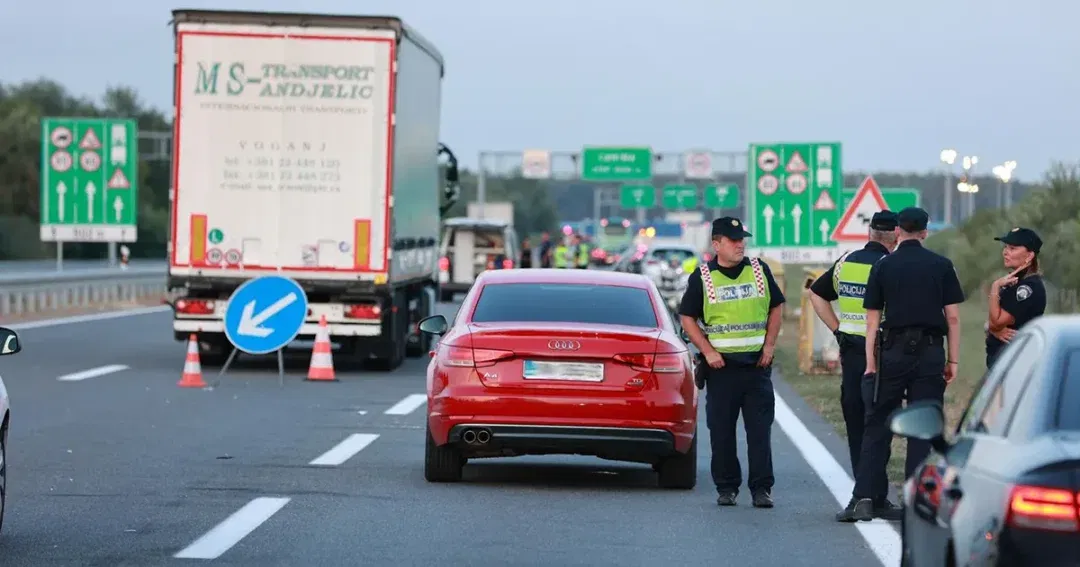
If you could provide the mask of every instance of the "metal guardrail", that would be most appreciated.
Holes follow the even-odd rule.
[[[166,269],[161,266],[122,269],[117,268],[93,269],[63,272],[0,275],[0,316],[20,315],[55,310],[84,307],[97,304],[139,300],[147,297],[164,296]]]

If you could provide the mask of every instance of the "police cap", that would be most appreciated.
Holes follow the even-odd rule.
[[[733,240],[741,240],[753,235],[746,230],[745,227],[739,219],[732,217],[722,217],[714,220],[712,224],[712,237],[716,237],[723,236]]]
[[[873,214],[870,224],[870,228],[881,231],[893,231],[898,225],[897,215],[891,211],[887,210],[883,210]]]
[[[1023,247],[1033,252],[1038,253],[1042,245],[1042,239],[1032,230],[1027,228],[1017,227],[1000,237],[995,237],[995,240],[1003,242],[1004,244]]]
[[[917,207],[908,207],[901,210],[897,215],[898,226],[906,232],[911,233],[926,230],[929,222],[929,215],[924,209]]]

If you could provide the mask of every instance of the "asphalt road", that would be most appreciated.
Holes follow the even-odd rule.
[[[141,566],[204,563],[247,566],[458,565],[654,566],[663,564],[765,566],[827,565],[835,567],[880,565],[860,529],[831,521],[837,506],[835,495],[779,426],[774,430],[777,508],[764,510],[750,508],[745,488],[736,508],[717,508],[708,470],[707,432],[703,415],[698,487],[693,492],[659,490],[649,467],[582,458],[503,459],[468,465],[463,484],[427,484],[422,476],[425,359],[412,359],[393,373],[338,369],[339,383],[304,383],[307,352],[292,359],[284,385],[279,385],[273,360],[243,362],[210,390],[177,388],[186,346],[172,340],[168,313],[158,313],[21,330],[24,352],[0,359],[13,407],[9,446],[9,500],[0,543],[0,564],[7,566]],[[870,529],[891,528],[875,521]]]

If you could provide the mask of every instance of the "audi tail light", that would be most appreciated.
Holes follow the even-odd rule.
[[[685,370],[682,358],[678,355],[672,354],[632,353],[630,354],[617,354],[612,358],[615,362],[629,366],[635,370],[646,372],[663,373],[679,373]]]
[[[1011,490],[1007,520],[1007,524],[1011,527],[1016,528],[1055,531],[1060,532],[1080,532],[1080,494],[1070,490],[1024,485],[1017,485]]]
[[[454,367],[477,368],[492,366],[499,361],[514,357],[514,352],[494,349],[478,349],[456,346],[442,346],[441,361],[444,365]]]

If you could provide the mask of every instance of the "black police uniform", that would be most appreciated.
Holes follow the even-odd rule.
[[[862,397],[861,382],[866,370],[865,345],[865,337],[845,333],[837,329],[834,333],[840,349],[842,378],[841,383],[841,406],[846,428],[852,474],[857,471],[863,436],[865,413],[865,407]],[[879,242],[870,241],[861,249],[851,252],[841,258],[846,262],[872,265],[891,251]],[[840,297],[834,285],[834,273],[838,261],[810,285],[811,292],[829,302],[837,301]],[[897,226],[896,213],[886,210],[874,214],[870,223],[870,229],[882,231],[893,231]],[[879,501],[885,498],[886,494],[874,494],[875,500]]]
[[[718,504],[733,505],[742,482],[742,469],[738,459],[736,425],[741,411],[746,435],[749,466],[747,484],[757,506],[772,506],[770,492],[774,484],[771,444],[771,431],[774,420],[775,404],[771,366],[763,368],[757,366],[761,356],[761,350],[755,352],[722,354],[725,364],[720,370],[709,367],[702,355],[698,355],[697,379],[699,388],[706,387],[706,412],[711,444],[711,474],[719,495]],[[705,295],[701,270],[691,272],[679,309],[679,314],[701,321],[704,315]],[[713,222],[711,235],[739,239],[751,236],[735,218],[724,217]],[[769,311],[787,301],[766,263],[760,262],[770,293]],[[752,269],[748,257],[732,268],[721,267],[714,258],[706,264],[709,271],[717,271],[730,278],[736,278],[746,269]]]
[[[999,291],[999,307],[1014,317],[1014,323],[1007,327],[1011,329],[1019,329],[1028,322],[1044,314],[1047,301],[1046,290],[1041,275],[1031,274],[1021,278],[1013,285],[1002,287]],[[1031,229],[1017,227],[1004,235],[994,239],[1008,245],[1025,247],[1037,255],[1041,251],[1042,242],[1039,236]],[[986,363],[988,368],[993,364],[1005,344],[987,331],[985,344],[986,348]]]
[[[886,470],[892,436],[887,419],[906,398],[909,402],[930,399],[942,402],[945,388],[944,372],[947,361],[945,344],[948,326],[944,313],[944,306],[962,303],[965,299],[952,262],[948,259],[927,249],[917,240],[906,240],[899,243],[895,251],[877,262],[871,270],[864,299],[865,309],[882,311],[881,331],[877,338],[877,373],[865,375],[862,382],[864,402],[867,408],[862,448],[852,498],[847,507],[836,516],[838,521],[870,520],[875,515],[898,519],[890,514],[896,510],[884,510],[879,514],[872,497],[887,491],[888,483]],[[898,212],[898,225],[904,232],[918,232],[926,229],[930,217],[922,208],[910,207]],[[929,442],[911,439],[908,443],[905,476],[910,477],[914,468],[929,454]]]

